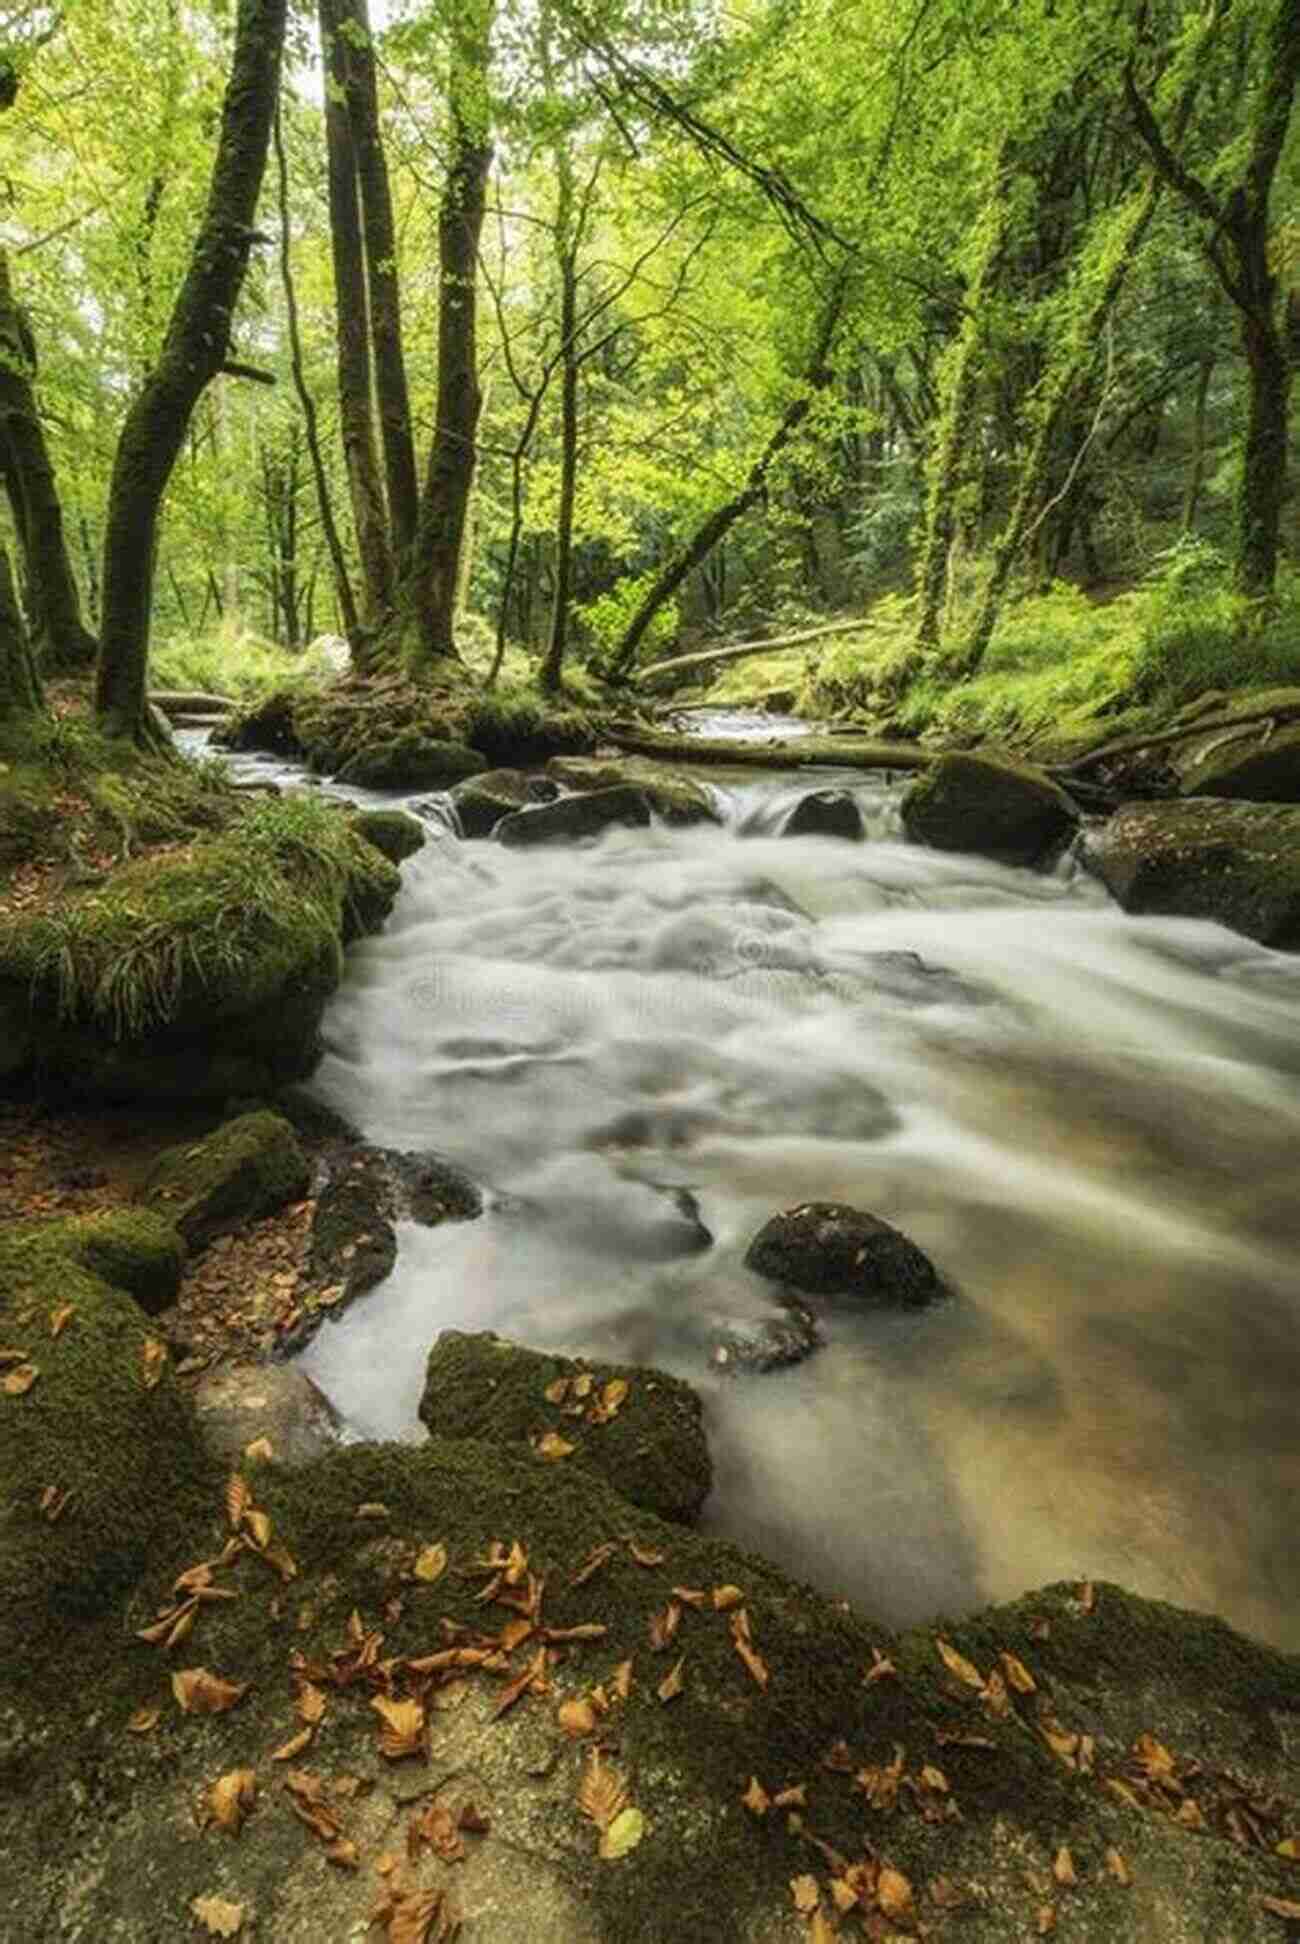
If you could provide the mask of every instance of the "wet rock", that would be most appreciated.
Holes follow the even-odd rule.
[[[426,834],[418,819],[402,811],[374,809],[359,812],[354,821],[353,828],[395,865],[422,849],[426,841]]]
[[[458,783],[450,793],[460,831],[465,838],[489,837],[502,819],[530,802],[529,779],[522,771],[507,769],[495,769]]]
[[[397,1258],[396,1230],[392,1218],[395,1199],[391,1175],[379,1155],[363,1149],[334,1161],[330,1177],[316,1197],[305,1268],[309,1288],[328,1291],[341,1308],[389,1276]]]
[[[762,1317],[736,1317],[720,1322],[715,1329],[711,1361],[717,1369],[731,1374],[760,1373],[804,1362],[822,1343],[822,1333],[812,1313],[792,1298],[784,1300],[780,1313]]]
[[[197,1142],[181,1144],[161,1153],[139,1192],[139,1199],[172,1222],[191,1251],[201,1250],[219,1234],[267,1214],[305,1194],[311,1177],[306,1158],[289,1123],[276,1113],[261,1111],[239,1116]]]
[[[801,797],[782,826],[782,836],[821,835],[859,841],[864,834],[860,809],[850,792],[837,790],[819,790]]]
[[[461,1170],[431,1152],[381,1150],[382,1157],[396,1183],[398,1214],[423,1226],[433,1227],[445,1220],[462,1220],[476,1218],[483,1210],[483,1196],[476,1184]]]
[[[645,827],[651,822],[650,804],[643,789],[621,786],[590,793],[560,798],[551,803],[513,812],[495,827],[496,840],[512,847],[563,840],[571,841],[597,835],[613,826]]]
[[[296,694],[291,690],[278,690],[230,716],[214,730],[211,739],[214,746],[239,752],[255,751],[296,757],[304,754],[304,746],[295,721]]]
[[[700,1399],[688,1385],[654,1368],[577,1361],[524,1349],[491,1333],[473,1334],[445,1331],[430,1350],[419,1415],[433,1436],[442,1439],[469,1439],[517,1448],[522,1462],[562,1466],[601,1475],[628,1501],[672,1521],[691,1523],[700,1512],[712,1484],[712,1466],[704,1434]],[[611,1408],[601,1403],[612,1383],[626,1385],[622,1400]]]
[[[440,789],[487,770],[487,759],[464,744],[432,737],[416,729],[408,729],[383,742],[371,743],[345,761],[336,773],[336,780],[368,788],[401,790]]]
[[[202,1373],[192,1393],[199,1431],[208,1450],[221,1464],[250,1468],[245,1456],[248,1445],[265,1438],[276,1464],[300,1465],[322,1455],[338,1442],[339,1418],[326,1397],[304,1372],[281,1364],[224,1364]]]
[[[580,792],[603,791],[616,788],[631,788],[644,793],[654,813],[669,824],[680,825],[722,821],[709,792],[697,781],[681,773],[635,758],[619,759],[565,756],[552,759],[547,765],[548,775],[568,788]]]
[[[1285,949],[1300,948],[1300,807],[1246,803],[1206,797],[1167,803],[1125,805],[1085,840],[1081,856],[1126,911],[1214,920],[1264,944]]]
[[[919,1308],[942,1294],[942,1283],[927,1256],[899,1230],[867,1213],[840,1203],[805,1203],[771,1218],[753,1239],[745,1258],[746,1266],[761,1276],[813,1293],[852,1296],[880,1306]]]
[[[1261,721],[1236,730],[1220,728],[1176,747],[1174,762],[1181,797],[1203,796],[1289,804],[1300,803],[1300,723],[1275,729],[1269,721]],[[1289,691],[1292,707],[1300,707],[1300,691]]]
[[[79,1225],[77,1247],[84,1264],[102,1280],[132,1296],[146,1314],[154,1316],[169,1306],[179,1293],[185,1259],[185,1245],[178,1230],[166,1219],[151,1210],[115,1207],[85,1218]]]
[[[1037,866],[1050,861],[1068,842],[1080,821],[1078,808],[1069,796],[1044,773],[1026,764],[965,753],[941,755],[909,788],[900,805],[904,826],[911,840],[944,850],[976,853],[1007,864]]]

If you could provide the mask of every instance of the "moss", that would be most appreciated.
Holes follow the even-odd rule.
[[[600,1474],[629,1500],[665,1518],[689,1522],[698,1515],[712,1484],[712,1468],[703,1431],[700,1399],[688,1385],[658,1370],[641,1367],[581,1363],[528,1350],[487,1333],[469,1334],[445,1330],[430,1350],[419,1416],[435,1435],[521,1445],[520,1461],[550,1471],[561,1465]],[[608,1422],[591,1422],[591,1407],[604,1385],[618,1379],[627,1385],[626,1400]],[[549,1433],[573,1449],[557,1461],[533,1455],[528,1448]],[[546,1397],[547,1388],[569,1379],[566,1395],[557,1405]],[[582,1378],[585,1397],[573,1397],[572,1380]]]
[[[9,1668],[54,1654],[76,1621],[97,1612],[129,1586],[159,1548],[175,1547],[186,1524],[192,1521],[208,1476],[190,1411],[165,1362],[154,1388],[146,1384],[147,1323],[136,1301],[90,1267],[122,1264],[136,1282],[156,1275],[166,1244],[155,1229],[151,1252],[127,1254],[125,1229],[92,1221],[12,1225],[0,1230],[0,1334],[6,1347],[25,1350],[40,1374],[26,1395],[0,1397],[0,1662]],[[52,1521],[41,1497],[50,1488],[69,1494],[65,1507]],[[71,1314],[54,1335],[50,1315],[71,1307]]]
[[[677,825],[721,821],[709,791],[691,777],[636,758],[614,760],[579,757],[557,757],[548,762],[548,773],[571,789],[597,792],[621,786],[635,788],[645,796],[653,811],[666,822]]]
[[[1216,921],[1281,950],[1300,948],[1300,808],[1213,798],[1189,798],[1177,802],[1125,805],[1100,831],[1090,835],[1082,854],[1126,911],[1201,918]]]
[[[485,757],[460,742],[431,736],[413,727],[367,745],[341,763],[334,772],[338,780],[367,788],[400,790],[443,789],[488,767]]]
[[[165,1212],[191,1251],[202,1249],[219,1234],[246,1221],[255,1220],[304,1195],[310,1182],[310,1168],[289,1122],[273,1112],[259,1110],[234,1119],[201,1140],[167,1149],[158,1157],[140,1192],[145,1203]]]
[[[905,828],[912,839],[940,849],[974,852],[1010,863],[1033,865],[1048,859],[1068,839],[1079,821],[1077,809],[1063,790],[1040,771],[1021,763],[984,755],[947,754],[941,757],[907,791],[900,807]]]
[[[89,1216],[76,1226],[75,1245],[84,1265],[105,1282],[131,1295],[146,1313],[153,1315],[174,1301],[179,1291],[186,1250],[177,1228],[161,1214],[145,1209],[111,1208]]]
[[[425,831],[418,819],[400,811],[371,809],[360,812],[354,820],[354,829],[393,864],[398,864],[424,847],[426,840]]]

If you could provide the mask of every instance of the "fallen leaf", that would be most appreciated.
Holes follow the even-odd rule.
[[[192,1913],[211,1935],[227,1938],[235,1937],[242,1927],[244,1916],[244,1907],[217,1896],[195,1896],[190,1905]]]
[[[1000,1671],[993,1668],[981,1690],[980,1699],[995,1718],[1002,1718],[1010,1711],[1010,1704],[1006,1683]]]
[[[31,1390],[39,1375],[39,1366],[29,1362],[23,1362],[8,1370],[0,1381],[0,1388],[7,1394],[13,1396],[22,1395]]]
[[[60,1488],[50,1483],[42,1491],[39,1501],[39,1508],[44,1517],[51,1523],[56,1523],[66,1509],[71,1497],[70,1488]]]
[[[824,1912],[820,1908],[813,1913],[808,1935],[808,1944],[834,1944],[834,1932]]]
[[[1095,1609],[1095,1590],[1092,1581],[1084,1581],[1079,1584],[1076,1590],[1076,1598],[1083,1612],[1090,1613]]]
[[[1056,1922],[1056,1912],[1053,1905],[1041,1905],[1036,1914],[1035,1929],[1037,1936],[1045,1936],[1054,1930]]]
[[[769,1670],[751,1643],[747,1611],[743,1606],[734,1612],[731,1619],[731,1632],[735,1650],[756,1683],[765,1691],[769,1681]]]
[[[49,1321],[50,1336],[56,1339],[62,1332],[76,1312],[74,1304],[63,1304],[50,1312]]]
[[[1122,1853],[1116,1847],[1108,1847],[1105,1853],[1105,1867],[1109,1875],[1122,1885],[1127,1887],[1132,1881],[1131,1869]]]
[[[220,1713],[232,1708],[248,1690],[250,1682],[229,1682],[202,1666],[175,1671],[171,1678],[173,1692],[179,1706],[185,1712],[193,1714]]]
[[[158,1705],[141,1707],[133,1712],[126,1724],[128,1732],[139,1735],[148,1734],[157,1726],[162,1712]]]
[[[598,1721],[596,1711],[587,1699],[572,1699],[562,1703],[558,1711],[558,1722],[563,1732],[571,1738],[578,1739],[594,1731]]]
[[[356,1871],[360,1862],[360,1853],[356,1844],[350,1839],[340,1836],[325,1846],[324,1853],[328,1861],[338,1867]]]
[[[159,1340],[150,1336],[145,1338],[142,1348],[142,1381],[145,1389],[154,1389],[160,1381],[167,1358],[166,1348]]]
[[[599,1856],[605,1860],[617,1860],[626,1854],[640,1843],[644,1834],[644,1818],[642,1812],[634,1807],[627,1807],[615,1815],[603,1831],[599,1847]]]
[[[1138,1763],[1152,1780],[1163,1781],[1173,1777],[1175,1770],[1175,1761],[1170,1751],[1151,1735],[1143,1732],[1134,1744],[1133,1753]]]
[[[394,1700],[382,1694],[371,1698],[371,1707],[380,1716],[379,1745],[381,1753],[391,1761],[421,1754],[424,1745],[425,1713],[422,1703],[412,1699]]]
[[[299,1754],[312,1742],[315,1727],[307,1724],[271,1753],[269,1760],[276,1762],[282,1762],[294,1759]]]
[[[1078,1880],[1070,1849],[1062,1844],[1058,1849],[1052,1865],[1052,1873],[1056,1882],[1063,1887],[1071,1887],[1077,1884]]]
[[[558,1406],[564,1403],[568,1395],[570,1380],[566,1377],[561,1376],[546,1386],[543,1393],[544,1399],[553,1405]]]
[[[456,1819],[448,1805],[440,1801],[433,1801],[408,1827],[408,1853],[414,1861],[418,1857],[421,1843],[431,1846],[444,1862],[453,1862],[463,1859],[466,1853]]]
[[[594,1381],[592,1374],[588,1372],[581,1372],[570,1379],[570,1385],[572,1394],[575,1398],[584,1399],[590,1395]]]
[[[674,1586],[671,1590],[673,1597],[683,1605],[695,1610],[699,1610],[705,1606],[708,1600],[708,1595],[704,1590],[678,1586]]]
[[[249,1508],[244,1515],[244,1525],[258,1550],[264,1550],[269,1544],[272,1531],[272,1522],[265,1512],[256,1508]]]
[[[25,1362],[28,1357],[27,1349],[10,1346],[2,1346],[0,1350],[0,1368]]]
[[[639,1545],[636,1540],[628,1538],[626,1542],[629,1553],[635,1563],[647,1569],[664,1563],[666,1556],[663,1552]]]
[[[616,1378],[609,1381],[603,1386],[597,1402],[588,1413],[589,1420],[598,1423],[608,1422],[617,1414],[629,1395],[630,1385],[626,1379]]]
[[[713,1587],[711,1596],[713,1606],[716,1611],[727,1611],[742,1605],[745,1598],[742,1588],[729,1583]]]
[[[256,1791],[255,1772],[248,1767],[229,1771],[210,1786],[207,1803],[212,1821],[221,1829],[232,1834],[238,1834],[245,1815],[255,1799]]]
[[[1300,1836],[1292,1836],[1278,1842],[1275,1849],[1276,1854],[1289,1860],[1300,1860]]]
[[[1260,1907],[1267,1912],[1290,1921],[1300,1921],[1300,1902],[1267,1895],[1260,1897]]]
[[[936,1637],[935,1646],[947,1669],[963,1683],[977,1690],[985,1689],[985,1680],[973,1664],[941,1637]]]
[[[599,1749],[592,1749],[585,1763],[579,1788],[578,1803],[581,1812],[603,1830],[627,1805],[626,1783],[618,1771],[603,1762]]]
[[[670,1600],[663,1612],[652,1615],[648,1625],[649,1642],[654,1651],[661,1651],[668,1646],[676,1635],[682,1614],[682,1607],[678,1601]]]
[[[607,1542],[596,1547],[579,1569],[571,1577],[569,1583],[573,1588],[585,1583],[618,1551],[615,1542]]]
[[[542,1646],[530,1661],[525,1669],[503,1688],[492,1713],[496,1719],[502,1716],[517,1702],[525,1691],[545,1684],[546,1650]]]
[[[870,1685],[883,1678],[896,1675],[896,1669],[893,1661],[872,1646],[873,1663],[864,1676],[864,1685]]]
[[[441,1578],[448,1564],[448,1556],[446,1547],[441,1541],[423,1547],[415,1560],[413,1570],[414,1578],[431,1585]]]
[[[244,1457],[257,1462],[270,1462],[273,1458],[273,1447],[268,1437],[262,1436],[248,1443],[244,1450]]]
[[[181,1643],[192,1632],[200,1601],[195,1597],[183,1605],[173,1622],[166,1636],[165,1646],[168,1650]]]
[[[876,1899],[882,1913],[894,1921],[906,1918],[911,1912],[913,1905],[913,1890],[909,1879],[898,1870],[886,1865],[881,1867],[876,1885]]]
[[[322,1720],[326,1710],[327,1702],[324,1692],[308,1680],[302,1680],[299,1686],[295,1698],[295,1707],[300,1719],[311,1725],[316,1725]]]
[[[1196,1801],[1189,1796],[1180,1804],[1175,1820],[1182,1826],[1202,1833],[1208,1826],[1204,1814]]]
[[[944,1772],[931,1764],[924,1764],[920,1772],[920,1780],[924,1786],[938,1793],[948,1793],[950,1784]]]
[[[372,1923],[383,1924],[388,1944],[426,1944],[430,1924],[443,1907],[444,1894],[440,1887],[431,1890],[389,1891],[370,1913]],[[449,1934],[443,1927],[440,1934],[445,1937]]]
[[[356,1520],[365,1520],[386,1521],[392,1518],[388,1506],[379,1502],[363,1502],[356,1507],[353,1515]]]
[[[680,1696],[684,1689],[683,1671],[684,1665],[684,1657],[682,1657],[658,1685],[657,1691],[660,1702],[666,1703]]]
[[[533,1449],[540,1458],[550,1461],[560,1460],[570,1455],[576,1448],[575,1444],[561,1437],[555,1431],[547,1431],[539,1438],[534,1440]]]
[[[628,1659],[619,1663],[612,1678],[612,1685],[618,1698],[625,1700],[629,1697],[633,1678],[633,1659]]]
[[[771,1806],[771,1799],[755,1776],[751,1776],[748,1787],[741,1798],[742,1804],[756,1816],[766,1815]]]
[[[820,1889],[816,1878],[810,1874],[804,1874],[790,1879],[790,1888],[795,1909],[800,1915],[808,1916],[818,1909],[820,1902]]]
[[[1033,1676],[1020,1660],[1009,1652],[1005,1651],[999,1654],[1008,1684],[1022,1694],[1035,1693],[1037,1685]]]

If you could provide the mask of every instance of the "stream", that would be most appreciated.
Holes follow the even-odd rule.
[[[380,1144],[439,1150],[490,1188],[483,1218],[430,1230],[404,1224],[391,1279],[318,1333],[301,1360],[357,1436],[416,1437],[425,1352],[442,1328],[492,1329],[537,1348],[665,1366],[702,1393],[717,1482],[702,1523],[895,1626],[964,1610],[1064,1576],[1112,1578],[1143,1594],[1215,1611],[1264,1639],[1300,1649],[1300,1193],[1300,963],[1204,922],[1130,918],[1070,865],[1045,877],[905,844],[898,822],[899,779],[708,770],[726,827],[611,832],[589,845],[520,849],[458,839],[426,799],[431,842],[403,867],[403,891],[385,933],[356,947],[325,1022],[327,1050],[312,1090]],[[812,1298],[826,1341],[805,1363],[760,1374],[718,1363],[719,1332],[779,1314],[770,1288],[742,1267],[747,1242],[769,1214],[809,1198],[844,1200],[897,1224],[932,1257],[954,1294],[926,1311],[893,1314]],[[826,786],[852,789],[870,833],[866,842],[778,834],[799,795]],[[669,1191],[688,1188],[712,1241],[704,1248]],[[285,766],[241,760],[244,773],[285,775]]]

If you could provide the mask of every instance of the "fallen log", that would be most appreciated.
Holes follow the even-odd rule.
[[[647,665],[640,672],[640,685],[647,688],[665,674],[686,671],[717,662],[724,662],[762,653],[783,650],[830,635],[864,631],[873,625],[866,618],[859,618],[820,626],[785,636],[726,645],[674,657]]]
[[[1049,774],[1059,777],[1068,776],[1116,756],[1190,740],[1219,729],[1231,730],[1260,723],[1285,721],[1300,718],[1300,702],[1231,716],[1206,717],[1166,730],[1126,736],[1103,745],[1067,763],[1047,766]]]
[[[867,770],[891,769],[919,771],[928,768],[940,753],[905,742],[890,742],[850,736],[809,736],[757,744],[728,739],[665,734],[633,726],[606,725],[601,732],[605,739],[630,752],[677,762],[717,763],[766,768],[840,767]]]
[[[239,704],[232,698],[200,691],[182,691],[154,690],[149,693],[149,701],[172,720],[178,714],[201,713],[215,713],[228,714],[237,710]]]

